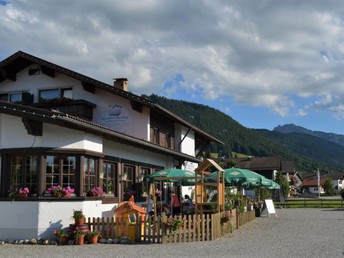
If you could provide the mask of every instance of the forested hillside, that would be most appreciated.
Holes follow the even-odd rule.
[[[303,171],[307,172],[319,169],[323,170],[336,171],[344,168],[342,161],[344,157],[344,148],[336,144],[328,142],[317,137],[310,138],[292,134],[288,135],[267,130],[261,130],[249,129],[243,126],[229,116],[220,111],[208,106],[184,101],[169,99],[152,94],[149,98],[160,105],[224,142],[225,146],[212,144],[208,152],[215,152],[227,157],[233,152],[242,153],[253,156],[279,156],[294,162],[299,171]],[[303,137],[305,141],[302,141]]]

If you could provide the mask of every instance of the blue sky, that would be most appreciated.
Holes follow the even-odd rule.
[[[212,0],[159,1],[155,0],[100,1],[40,0],[29,1],[21,0],[0,0],[0,60],[4,59],[17,51],[21,50],[112,85],[112,78],[127,77],[130,91],[137,94],[157,94],[169,98],[188,101],[211,106],[227,114],[246,127],[272,129],[279,125],[292,123],[313,130],[343,134],[344,104],[343,68],[344,64],[344,6],[341,0],[287,0],[236,1]]]

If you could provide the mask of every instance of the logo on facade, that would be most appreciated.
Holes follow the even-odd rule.
[[[116,104],[114,105],[110,105],[107,111],[106,110],[102,116],[101,115],[100,122],[101,124],[106,126],[113,127],[116,125],[131,123],[131,118],[130,114],[123,106]]]

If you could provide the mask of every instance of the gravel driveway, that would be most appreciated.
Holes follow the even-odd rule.
[[[56,246],[0,245],[0,257],[8,258],[15,257],[59,257],[63,258],[74,257],[162,257],[282,257],[300,257],[304,258],[311,257],[344,257],[344,209],[312,209],[276,209],[277,217],[273,214],[270,218],[265,214],[237,230],[232,234],[211,242],[202,242],[171,244],[131,245],[105,245],[63,246]]]

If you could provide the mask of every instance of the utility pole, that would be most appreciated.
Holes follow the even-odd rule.
[[[320,186],[321,188],[320,177],[320,172],[318,168],[317,174],[317,178],[318,188],[318,194],[320,199],[320,195],[321,190]]]

